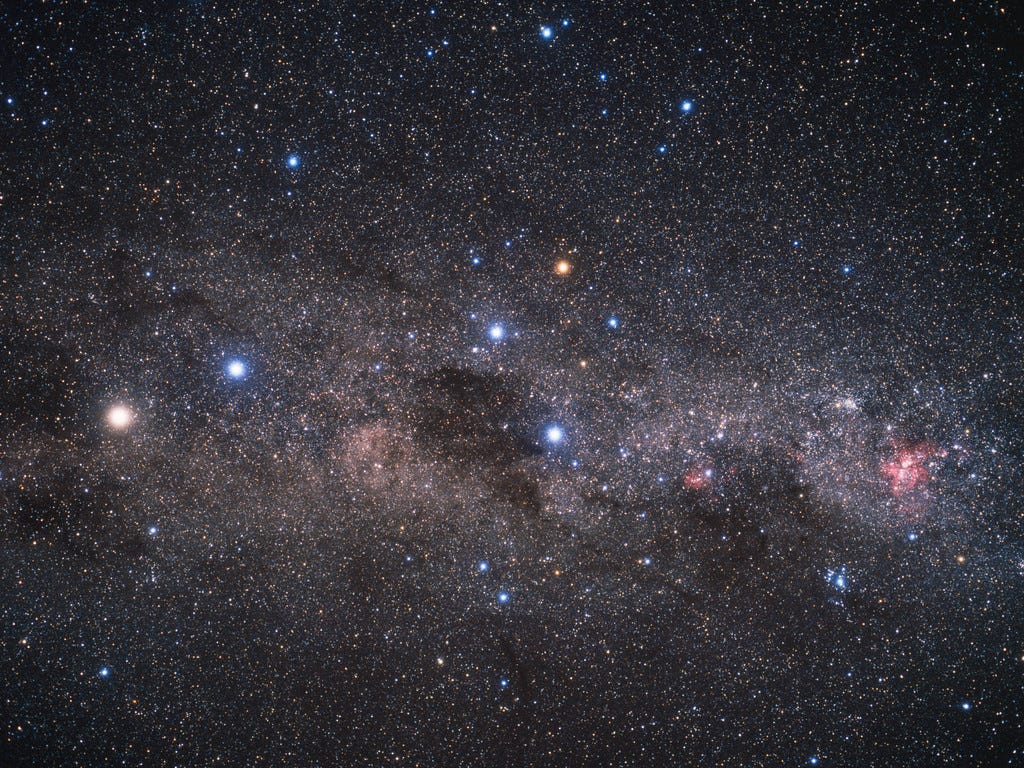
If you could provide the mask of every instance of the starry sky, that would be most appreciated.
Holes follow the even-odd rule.
[[[1024,387],[1023,156],[1024,37],[1018,12],[994,2],[812,3],[208,2],[25,1],[0,8],[0,373],[0,763],[4,766],[988,766],[1024,764]]]

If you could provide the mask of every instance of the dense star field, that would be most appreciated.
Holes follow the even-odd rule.
[[[0,766],[995,766],[1024,764],[1024,275],[1022,267],[1024,37],[1018,12],[993,3],[500,3],[112,3],[27,0],[2,6],[0,244]]]

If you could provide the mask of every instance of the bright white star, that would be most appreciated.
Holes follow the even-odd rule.
[[[121,404],[111,406],[107,413],[107,422],[113,428],[119,430],[127,429],[134,422],[135,415],[130,408]]]
[[[238,379],[244,378],[248,372],[248,368],[245,362],[239,359],[231,359],[226,366],[226,372],[231,378]]]

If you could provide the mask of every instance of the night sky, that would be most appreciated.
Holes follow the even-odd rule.
[[[989,2],[598,3],[126,3],[23,0],[0,10],[0,766],[996,766],[1024,764],[1024,140],[1024,38],[1019,10]]]

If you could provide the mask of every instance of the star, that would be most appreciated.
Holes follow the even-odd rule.
[[[237,358],[233,358],[228,361],[225,367],[225,371],[229,377],[236,380],[245,378],[248,373],[248,367],[244,360]]]
[[[98,674],[100,678],[106,678],[110,676],[111,672],[110,667],[104,666],[99,669]]]
[[[694,104],[692,101],[687,99],[681,102],[680,107],[681,112],[688,114],[693,110]]]
[[[500,324],[492,324],[488,330],[488,335],[492,341],[498,342],[504,339],[506,332],[504,327]]]
[[[837,569],[828,569],[826,572],[826,581],[838,591],[845,591],[848,586],[847,568],[844,566]]]
[[[477,563],[477,570],[481,573],[485,573],[489,571],[490,567],[489,561],[482,560]]]
[[[611,316],[606,320],[606,324],[609,329],[615,330],[620,327],[620,320],[615,316]]]
[[[509,602],[511,598],[510,592],[505,591],[500,591],[497,595],[497,602],[500,604],[505,604]]]
[[[548,442],[554,445],[561,443],[564,439],[565,435],[564,430],[560,425],[550,425],[545,432],[545,437]]]
[[[117,404],[108,409],[106,418],[109,425],[116,430],[122,431],[127,429],[135,421],[135,414],[128,406],[121,404]]]
[[[552,27],[543,24],[540,28],[539,33],[542,39],[547,40],[552,39],[554,33]]]
[[[297,170],[301,165],[301,157],[297,154],[291,154],[287,157],[286,162],[288,169]]]

